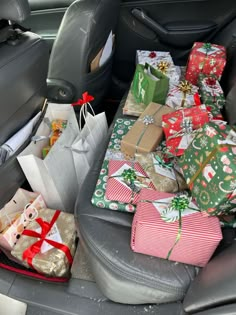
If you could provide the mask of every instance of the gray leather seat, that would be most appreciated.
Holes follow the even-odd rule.
[[[49,64],[48,83],[49,87],[48,92],[48,98],[60,102],[67,102],[79,100],[83,92],[87,91],[96,98],[92,103],[95,110],[98,109],[99,105],[105,94],[111,80],[112,60],[112,56],[97,70],[90,72],[90,63],[104,46],[110,32],[114,32],[119,12],[119,8],[120,0],[77,0],[70,5],[65,14],[60,26],[51,54]]]
[[[27,0],[0,0],[0,19],[4,25],[0,30],[0,37],[1,41],[0,46],[0,145],[2,144],[17,131],[32,117],[41,109],[46,95],[46,79],[47,75],[49,54],[47,44],[37,35],[30,32],[24,32],[17,28],[16,23],[21,23],[30,13],[29,5]],[[0,167],[0,208],[15,192],[18,187],[24,182],[25,178],[19,166],[15,156],[14,156]]]

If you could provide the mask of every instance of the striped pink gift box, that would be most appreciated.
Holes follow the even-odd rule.
[[[141,188],[148,188],[155,189],[150,179],[139,163],[135,162],[122,161],[114,160],[110,160],[108,167],[108,177],[105,196],[108,200],[117,201],[128,203],[136,204],[139,198],[139,193],[140,195]],[[123,170],[133,169],[137,175],[137,179],[135,182],[135,188],[131,188],[130,186],[126,184],[122,176]]]
[[[182,224],[179,242],[176,241],[180,225],[178,220],[174,222],[166,222],[161,215],[165,215],[164,208],[168,207],[165,203],[165,199],[172,198],[176,195],[146,189],[142,189],[139,201],[132,225],[131,243],[131,247],[133,251],[144,254],[166,259],[202,267],[207,264],[219,243],[222,238],[222,234],[218,217],[204,217],[200,212],[190,211],[189,214],[182,214]],[[157,200],[162,203],[161,208],[164,209],[160,211],[160,204],[151,202]],[[170,218],[173,214],[168,211]]]

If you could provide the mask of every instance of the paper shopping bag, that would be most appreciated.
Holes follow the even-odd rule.
[[[32,189],[41,193],[47,204],[47,206],[53,209],[59,209],[68,212],[73,212],[74,206],[78,191],[78,185],[74,163],[71,149],[71,145],[78,136],[79,132],[79,129],[73,107],[69,104],[56,104],[50,103],[45,114],[45,118],[39,127],[35,137],[42,141],[31,141],[30,145],[18,156],[18,160]],[[49,144],[50,125],[46,122],[58,119],[67,120],[67,125],[60,137],[51,148],[45,159],[42,159],[42,149]]]

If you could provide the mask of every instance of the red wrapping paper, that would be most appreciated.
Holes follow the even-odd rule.
[[[162,127],[166,137],[166,145],[169,152],[174,155],[178,156],[182,155],[187,147],[181,143],[183,136],[178,136],[177,133],[181,131],[182,127],[183,119],[190,117],[191,119],[193,131],[194,130],[201,128],[205,123],[209,122],[209,114],[207,110],[205,104],[200,106],[194,106],[189,108],[178,110],[173,113],[167,114],[162,116]],[[191,137],[190,136],[188,140],[190,145],[191,142]],[[176,134],[176,137],[173,136]]]
[[[195,42],[193,46],[192,50],[190,54],[187,66],[185,79],[196,85],[197,83],[198,77],[201,72],[207,75],[210,75],[214,74],[219,81],[220,79],[226,64],[226,51],[225,47],[218,45],[211,44],[212,50],[207,53],[202,46],[206,43],[199,42]]]
[[[108,169],[108,178],[106,190],[106,194],[105,195],[108,200],[118,201],[128,203],[136,204],[139,197],[139,192],[136,192],[126,185],[123,180],[122,176],[115,177],[118,171],[121,175],[123,169],[128,167],[134,169],[137,175],[142,175],[138,178],[141,180],[137,185],[140,185],[140,190],[144,187],[148,187],[154,189],[155,188],[150,179],[138,162],[134,163],[125,161],[111,160],[110,159]]]
[[[222,237],[219,219],[215,217],[205,217],[199,212],[192,214],[182,216],[182,220],[181,235],[179,240],[174,247],[178,233],[179,225],[179,221],[171,222],[166,222],[161,218],[160,214],[154,205],[149,202],[139,202],[137,208],[132,224],[131,245],[132,250],[136,252],[161,258],[167,259],[169,251],[173,248],[169,257],[169,260],[180,262],[201,267],[205,266],[210,259]],[[174,196],[173,194],[159,192],[142,188],[140,195],[140,200],[147,200],[151,201],[158,200]]]

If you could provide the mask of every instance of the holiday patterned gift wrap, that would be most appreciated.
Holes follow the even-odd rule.
[[[226,63],[226,51],[225,47],[209,43],[195,42],[193,46],[192,50],[190,54],[187,66],[185,78],[193,84],[197,84],[199,73],[203,73],[207,75],[211,75],[213,74],[220,80],[222,74]]]
[[[182,81],[178,84],[171,87],[168,94],[166,102],[166,105],[172,108],[177,109],[185,107],[190,107],[196,105],[201,105],[201,102],[200,97],[198,93],[198,87],[193,85],[187,81],[183,80],[185,81]]]
[[[106,190],[106,194],[105,195],[108,200],[117,201],[128,203],[135,205],[139,197],[139,194],[142,188],[150,188],[155,189],[150,179],[139,163],[135,162],[120,161],[114,160],[110,160],[108,168],[108,178]]]
[[[167,156],[162,152],[154,152],[156,153],[140,154],[135,154],[135,160],[137,160],[150,178],[157,191],[164,192],[175,192],[182,191],[189,188],[188,187],[182,175],[181,174],[177,164],[177,160],[172,158],[172,159]]]
[[[179,82],[180,74],[177,70],[174,64],[170,53],[169,52],[153,51],[137,50],[136,61],[137,64],[140,64],[145,65],[146,63],[150,65],[154,68],[157,69],[167,76],[170,80],[170,84],[176,84]]]
[[[99,178],[96,185],[94,193],[91,200],[92,204],[100,208],[106,208],[111,210],[134,213],[136,209],[136,206],[132,204],[129,204],[116,201],[112,201],[107,199],[105,193],[106,193],[106,189],[108,177],[108,165],[109,161],[104,159],[103,164],[100,173]]]
[[[121,151],[125,154],[126,158],[133,158],[135,153],[147,153],[155,150],[158,145],[161,141],[163,137],[163,133],[161,125],[162,119],[162,115],[173,112],[173,109],[168,107],[153,103],[150,103],[149,105],[127,134],[123,138],[121,142]]]
[[[12,255],[22,262],[23,266],[34,269],[43,275],[61,277],[68,276],[70,267],[73,261],[76,245],[75,243],[76,239],[76,228],[73,214],[64,213],[58,210],[44,209],[38,210],[38,218],[28,224],[26,231],[24,230],[19,240],[16,244],[11,252]]]
[[[202,267],[205,266],[210,259],[222,237],[219,219],[215,217],[204,217],[199,211],[198,207],[192,202],[190,198],[185,195],[176,195],[144,189],[140,192],[140,201],[137,206],[132,225],[131,244],[131,248],[136,252],[184,263]]]
[[[139,117],[143,112],[146,108],[147,106],[143,103],[137,103],[132,93],[131,94],[131,90],[130,89],[123,109],[123,114],[125,115],[129,115]]]
[[[154,68],[147,64],[143,65],[137,64],[132,84],[131,85],[131,92],[133,95],[136,102],[145,104],[147,107],[151,102],[155,102],[164,105],[166,100],[167,95],[169,88],[169,78],[164,74],[160,71]]]
[[[14,246],[20,238],[22,233],[29,223],[37,216],[39,210],[47,207],[46,206],[45,202],[43,199],[42,195],[39,194],[32,202],[25,205],[24,209],[18,213],[15,217],[15,219],[5,230],[0,233],[0,246],[1,248],[6,250],[11,251]]]
[[[115,122],[113,130],[111,136],[110,141],[108,145],[108,149],[120,150],[121,146],[121,141],[123,138],[128,132],[132,127],[136,121],[137,120],[133,120],[126,118],[118,118]]]
[[[187,148],[190,144],[194,137],[195,131],[209,121],[209,114],[207,110],[205,105],[201,105],[175,111],[174,113],[167,114],[162,116],[162,126],[166,137],[166,141],[167,151],[171,154],[178,156],[182,155]]]
[[[202,103],[206,105],[208,110],[211,112],[214,118],[222,118],[221,111],[221,110],[225,104],[225,99],[224,94],[219,82],[214,75],[210,76],[207,76],[203,74],[200,74],[199,77],[198,84],[200,88],[200,92]]]
[[[206,212],[211,215],[228,214],[232,211],[234,212],[236,207],[236,133],[228,126],[223,122],[218,121],[218,123],[212,122],[204,126],[203,130],[199,130],[191,144],[179,160],[180,167],[188,185],[192,192],[192,194],[201,210]]]

